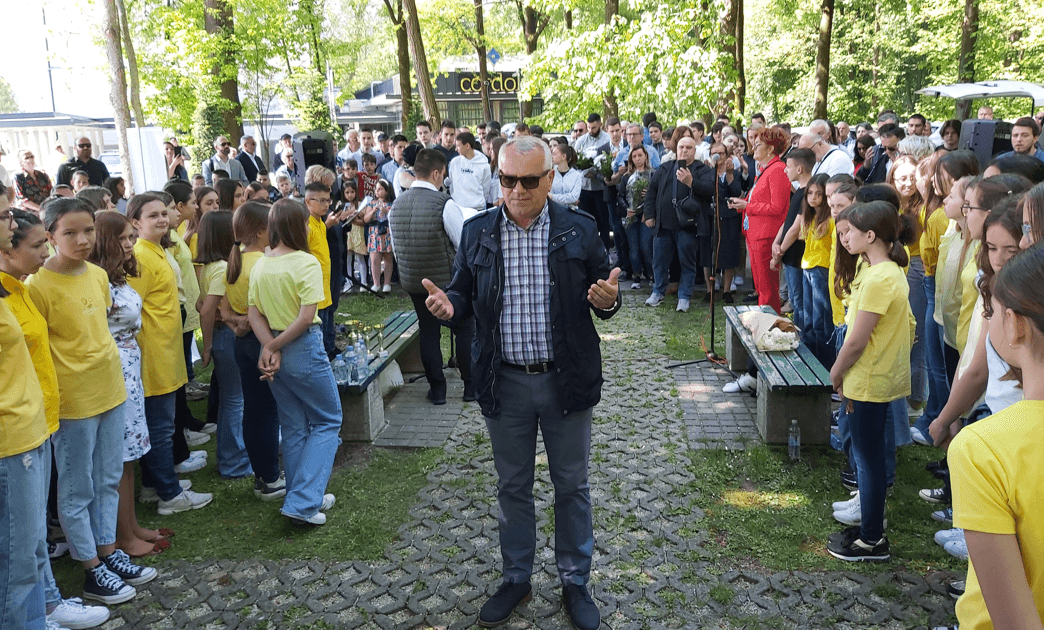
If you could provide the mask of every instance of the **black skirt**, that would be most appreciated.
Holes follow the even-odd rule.
[[[718,248],[717,270],[724,270],[739,266],[741,262],[742,241],[741,220],[739,216],[720,219],[720,246],[717,232],[713,229],[711,235],[698,238],[699,244],[698,265],[709,268],[714,266],[714,249]]]

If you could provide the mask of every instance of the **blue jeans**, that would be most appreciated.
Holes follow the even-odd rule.
[[[803,338],[808,325],[805,317],[803,287],[803,271],[800,267],[783,264],[783,270],[788,289],[788,299],[793,310],[793,322],[801,331]]]
[[[642,275],[651,280],[654,276],[653,257],[653,234],[654,228],[650,228],[641,221],[637,220],[625,228],[632,273],[635,277]]]
[[[681,274],[678,292],[678,299],[691,300],[696,277],[697,257],[697,236],[687,230],[662,230],[655,237],[653,241],[654,286],[652,292],[661,296],[666,294],[669,277],[670,267],[673,257],[677,253],[681,268]]]
[[[330,364],[323,347],[320,326],[314,325],[282,349],[281,368],[270,385],[276,401],[283,438],[283,459],[286,478],[287,492],[281,512],[291,517],[311,517],[319,511],[331,472],[337,450],[341,441],[339,435],[342,419],[342,407]]]
[[[49,445],[46,441],[38,447],[21,454],[0,458],[0,605],[0,628],[43,630],[45,625],[44,577],[40,570],[41,566],[49,562],[46,540],[46,520],[47,480],[50,470]]]
[[[252,331],[243,336],[235,339],[235,356],[241,381],[243,400],[243,439],[253,472],[267,483],[274,483],[279,477],[279,418],[276,403],[269,382],[260,380],[261,374],[257,366],[262,346]]]
[[[221,323],[214,325],[211,351],[214,364],[214,376],[219,382],[218,417],[216,439],[217,469],[222,478],[240,478],[253,474],[244,441],[243,432],[244,404],[242,385],[235,357],[235,335],[232,329]]]
[[[517,370],[503,369],[497,374],[501,379],[502,412],[499,419],[486,418],[498,478],[499,530],[504,580],[508,582],[527,582],[532,574],[536,547],[536,523],[533,490],[538,427],[545,446],[550,475],[555,491],[555,553],[559,575],[563,584],[587,584],[590,574],[594,541],[588,471],[591,434],[592,408],[563,417],[553,381],[555,372],[531,376]]]
[[[930,424],[939,416],[949,397],[950,387],[947,377],[944,347],[943,327],[934,321],[936,280],[934,276],[924,276],[924,292],[926,299],[926,307],[924,321],[924,352],[927,371],[929,397],[923,413],[914,425],[927,437]]]
[[[859,401],[853,401],[853,411],[849,417],[852,433],[852,449],[859,486],[859,493],[861,513],[860,538],[865,542],[872,543],[880,540],[883,534],[884,507],[887,489],[886,466],[886,458],[888,450],[886,435],[892,433],[887,421],[888,403],[875,403]],[[894,446],[890,449],[894,455]]]
[[[853,451],[853,440],[852,415],[846,412],[847,402],[843,402],[841,406],[838,421],[839,438],[842,445],[842,450],[848,459],[849,465],[858,473],[858,460]],[[894,482],[896,463],[896,446],[895,431],[887,431],[884,436],[885,443],[884,454],[884,459],[886,475],[886,484],[890,487]],[[906,416],[905,399],[901,398],[887,404],[887,420],[889,428],[895,425],[896,407],[901,404],[901,417],[905,420]],[[835,335],[837,353],[839,353],[847,333],[847,326],[843,325],[836,328]]]
[[[116,540],[116,525],[119,500],[118,487],[122,476],[125,426],[124,402],[97,416],[74,420],[61,420],[59,429],[52,437],[56,465],[58,472],[58,505],[59,519],[66,536],[72,559],[80,561],[91,560],[97,557],[97,547],[114,544]]]
[[[174,432],[175,400],[176,392],[171,393],[155,396],[146,396],[145,401],[145,412],[151,445],[151,449],[140,459],[143,486],[154,488],[161,499],[167,502],[182,493],[174,468],[174,460],[172,448],[172,437]]]
[[[40,564],[40,569],[44,585],[44,591],[46,607],[46,611],[51,611],[61,603],[62,599],[60,591],[53,576],[53,573],[49,557],[47,557],[45,562]],[[46,468],[45,488],[49,488],[51,480],[52,470],[52,458],[53,444],[45,444],[45,454],[47,461]],[[45,523],[47,518],[45,509]],[[55,482],[57,482],[57,476],[55,476]]]
[[[925,294],[925,278],[922,259],[918,256],[913,256],[911,260],[907,275],[909,290],[909,300],[916,322],[915,339],[911,349],[911,400],[916,401],[926,400],[927,374],[925,362],[925,346],[924,342],[927,301]]]
[[[800,295],[804,326],[802,338],[813,354],[827,370],[831,369],[837,354],[830,342],[834,332],[833,318],[828,285],[828,270],[825,266],[811,269],[802,270],[803,283]],[[793,302],[793,289],[791,289],[792,306],[796,307]]]

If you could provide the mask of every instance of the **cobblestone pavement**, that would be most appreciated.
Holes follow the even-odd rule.
[[[662,331],[633,292],[621,314],[602,326],[607,386],[594,416],[591,480],[596,539],[591,589],[603,612],[603,628],[622,629],[704,628],[911,628],[952,622],[952,604],[945,594],[944,575],[923,576],[887,571],[871,576],[853,572],[805,573],[732,569],[714,561],[713,543],[701,526],[701,496],[687,485],[694,479],[686,468],[686,449],[693,445],[693,427],[686,417],[693,404],[706,405],[698,391],[679,405],[677,384],[666,357],[648,349],[662,348]],[[409,521],[400,528],[400,541],[387,547],[384,561],[344,563],[255,561],[196,564],[181,562],[163,566],[161,578],[143,587],[135,601],[117,608],[105,628],[471,628],[479,608],[499,582],[494,469],[483,422],[475,405],[466,405],[445,446],[444,458],[418,496]],[[538,547],[533,600],[502,626],[513,630],[570,628],[562,608],[553,552],[552,491],[541,449],[536,484]]]

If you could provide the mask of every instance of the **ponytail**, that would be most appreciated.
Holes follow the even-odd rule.
[[[233,216],[233,222],[234,244],[229,254],[226,275],[226,282],[231,285],[236,283],[242,271],[242,250],[244,246],[249,247],[255,245],[257,233],[263,230],[267,230],[268,216],[271,207],[268,203],[257,200],[252,200],[244,203],[236,210]]]

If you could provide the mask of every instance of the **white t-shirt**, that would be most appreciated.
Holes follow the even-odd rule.
[[[820,173],[825,173],[831,176],[842,174],[852,174],[853,170],[852,160],[844,150],[836,146],[831,145],[830,151],[817,164],[812,173],[813,176]]]

